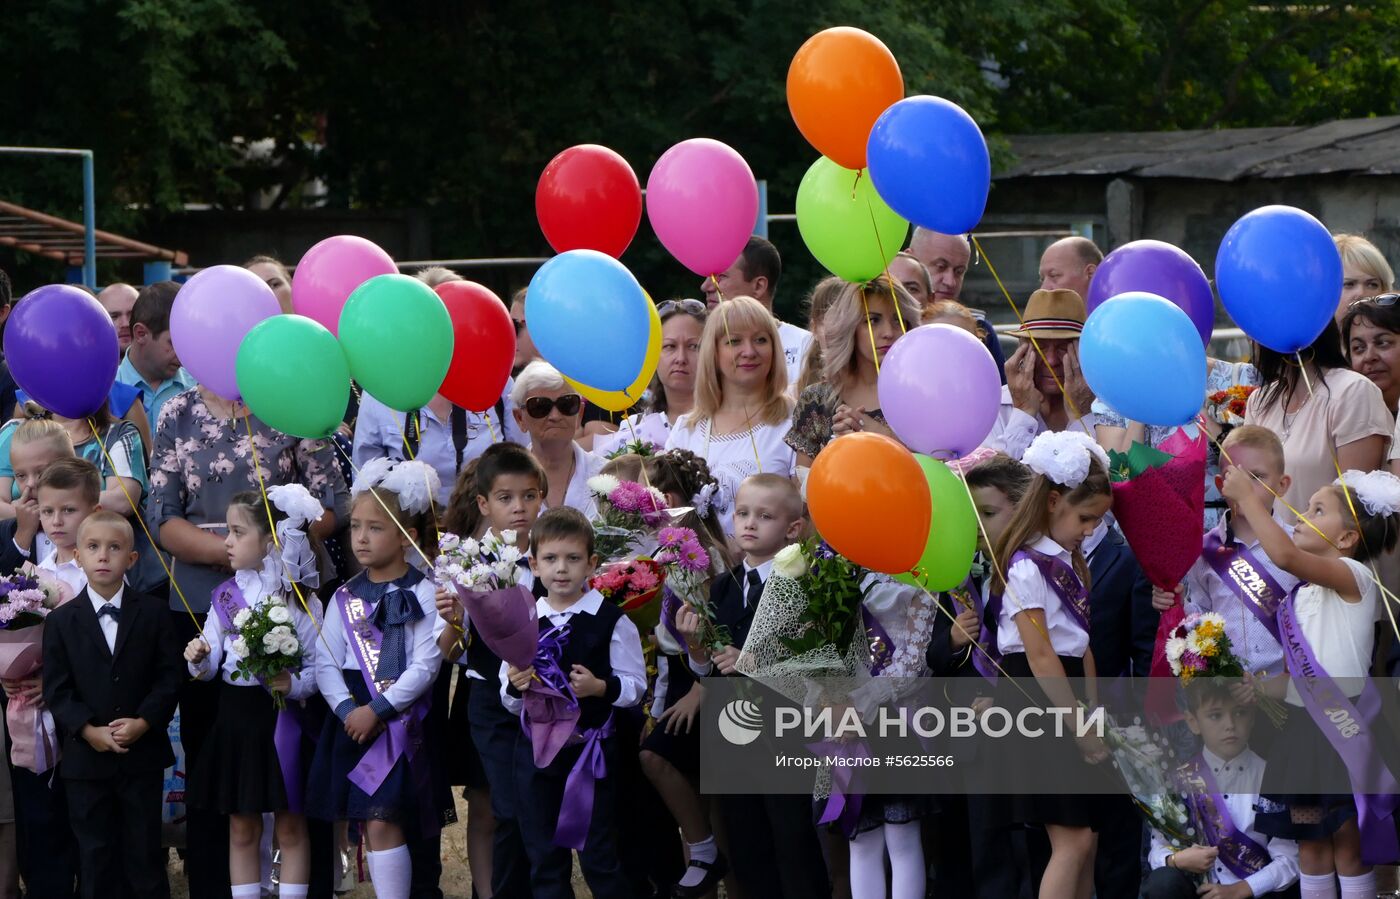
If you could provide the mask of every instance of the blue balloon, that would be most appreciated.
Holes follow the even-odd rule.
[[[1173,426],[1187,423],[1198,416],[1205,398],[1207,355],[1196,328],[1188,314],[1164,297],[1144,292],[1128,292],[1106,300],[1089,315],[1080,338],[1079,357],[1084,377],[1096,396],[1127,419],[1152,425]]]
[[[531,338],[542,357],[567,377],[601,391],[620,391],[631,386],[644,363],[650,331],[649,300],[631,272],[615,259],[595,250],[570,250],[549,260],[535,273],[526,292],[526,322]]]
[[[875,122],[867,144],[868,168],[877,193],[895,213],[913,223],[947,235],[970,232],[982,218],[990,188],[991,168],[987,144],[976,122],[959,106],[937,96],[911,96],[892,105]]]
[[[1294,353],[1312,344],[1334,317],[1342,289],[1342,264],[1333,239],[1325,226],[1308,212],[1289,206],[1273,205],[1252,210],[1232,225],[1222,241],[1216,258],[1216,285],[1226,311],[1246,334],[1261,344],[1280,353]]]

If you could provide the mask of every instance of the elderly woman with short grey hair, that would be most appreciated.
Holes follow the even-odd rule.
[[[538,360],[530,363],[516,376],[511,394],[516,422],[529,437],[531,450],[546,471],[549,489],[541,510],[566,506],[574,508],[591,518],[597,515],[596,505],[587,487],[587,480],[600,471],[604,462],[574,442],[580,426],[584,404],[582,396],[566,382],[558,370],[546,362]]]

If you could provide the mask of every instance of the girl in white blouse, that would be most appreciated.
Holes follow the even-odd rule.
[[[760,303],[748,297],[736,297],[722,301],[709,316],[702,337],[695,386],[695,405],[690,413],[675,423],[665,449],[687,449],[705,459],[721,490],[720,507],[730,511],[739,484],[750,475],[767,472],[793,478],[796,465],[796,453],[784,440],[791,425],[792,402],[787,393],[787,370],[782,360],[777,321]],[[722,512],[722,523],[726,536],[733,536],[732,512]]]

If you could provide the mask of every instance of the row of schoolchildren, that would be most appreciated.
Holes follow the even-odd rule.
[[[569,895],[570,857],[557,830],[560,811],[577,800],[566,787],[578,767],[596,775],[579,860],[595,896],[635,896],[638,864],[624,865],[632,840],[618,838],[637,809],[617,814],[618,779],[627,773],[629,713],[648,691],[641,642],[632,623],[586,586],[595,566],[591,528],[581,515],[561,508],[535,520],[546,485],[538,463],[520,447],[502,443],[462,476],[449,514],[463,531],[516,529],[529,556],[542,629],[570,625],[559,661],[581,706],[580,730],[549,767],[537,768],[514,709],[535,672],[513,670],[494,659],[456,606],[420,573],[418,541],[429,542],[430,476],[411,463],[365,471],[355,489],[351,543],[363,570],[331,599],[319,631],[282,580],[284,552],[269,523],[303,507],[294,494],[238,498],[229,511],[231,580],[218,588],[203,636],[184,649],[190,673],[223,681],[216,744],[190,775],[189,802],[231,814],[231,871],[235,897],[257,894],[256,847],[262,812],[277,812],[283,896],[305,895],[310,858],[303,816],[364,821],[371,875],[379,896],[409,896],[411,844],[430,837],[450,814],[442,750],[466,745],[436,731],[427,709],[443,651],[467,645],[457,692],[481,766],[464,778],[494,813],[489,872],[473,852],[474,875],[500,895]],[[164,733],[182,677],[170,621],[159,605],[123,590],[122,575],[132,561],[130,525],[97,509],[97,471],[81,460],[59,458],[37,473],[42,535],[7,533],[2,552],[34,557],[79,594],[49,617],[42,691],[63,736],[62,778],[85,894],[124,881],[132,895],[163,895],[166,879],[159,849],[160,772],[171,759]],[[999,457],[968,472],[996,558],[1011,560],[1008,569],[973,582],[974,612],[951,608],[927,655],[935,674],[994,658],[1001,673],[1037,678],[1095,673],[1091,642],[1098,594],[1114,577],[1090,578],[1084,559],[1119,541],[1100,527],[1111,503],[1106,466],[1090,442],[1047,433],[1023,470]],[[1397,517],[1375,475],[1319,491],[1308,511],[1309,526],[1291,536],[1271,519],[1271,491],[1282,493],[1283,451],[1270,432],[1239,428],[1226,445],[1235,462],[1224,481],[1233,512],[1225,529],[1206,538],[1207,550],[1232,552],[1284,584],[1288,573],[1309,582],[1285,603],[1320,667],[1336,678],[1364,675],[1379,603],[1367,556],[1394,545]],[[1269,795],[1268,779],[1342,762],[1301,708],[1274,745],[1269,774],[1244,745],[1238,697],[1197,691],[1187,721],[1207,739],[1203,760],[1228,794],[1234,829],[1266,850],[1267,864],[1229,844],[1174,852],[1155,846],[1150,890],[1190,887],[1182,873],[1215,866],[1219,895],[1262,894],[1288,887],[1298,863],[1314,893],[1338,871],[1344,897],[1367,890],[1352,798]],[[694,674],[733,673],[737,648],[710,655],[672,639],[654,709],[659,725],[645,738],[644,766],[688,844],[678,895],[703,895],[727,870],[695,784]],[[989,863],[1015,873],[1014,838],[1048,836],[1051,854],[1039,879],[1041,896],[1088,896],[1093,882],[1096,829],[1107,829],[1107,804],[1085,797],[1026,797],[1003,803],[968,802],[974,850],[960,860],[934,857],[941,884],[969,871],[984,896]],[[759,795],[720,800],[735,882],[744,895],[820,896],[831,888],[807,800]],[[776,554],[802,530],[801,500],[788,480],[758,475],[736,497],[736,538],[745,558],[712,584],[715,611],[740,646]],[[852,894],[883,896],[886,856],[897,896],[923,894],[923,856],[911,804],[883,803],[884,819],[863,821],[850,846]],[[234,618],[276,594],[287,599],[304,655],[303,669],[258,684],[239,677]],[[667,454],[647,462],[647,476],[677,507],[693,505],[707,477],[700,460]],[[318,742],[315,722],[302,720],[299,738],[286,738],[270,689],[297,703],[319,689],[331,712]],[[1198,565],[1193,604],[1250,602]],[[1103,762],[1105,749],[1091,739],[1063,748],[1054,765]],[[939,816],[945,836],[959,829],[950,803]],[[697,623],[683,612],[672,622],[685,638]],[[1262,815],[1244,798],[1263,791]],[[62,809],[38,809],[37,819],[62,817]],[[1253,646],[1241,629],[1234,645]],[[1295,687],[1288,704],[1304,705]],[[1226,614],[1230,627],[1249,620]]]

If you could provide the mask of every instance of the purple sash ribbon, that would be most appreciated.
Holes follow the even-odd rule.
[[[1205,844],[1216,848],[1222,861],[1237,878],[1243,880],[1265,868],[1272,860],[1268,850],[1235,825],[1217,782],[1202,757],[1198,755],[1179,768],[1177,772],[1188,803],[1201,825]]]
[[[555,846],[578,851],[583,849],[586,843],[593,810],[596,782],[607,775],[604,741],[614,733],[612,712],[600,727],[591,728],[582,734],[582,749],[567,777],[553,841]]]
[[[870,671],[871,676],[879,676],[893,660],[895,649],[894,643],[876,617],[863,603],[860,610],[869,653]]]
[[[819,824],[835,824],[848,839],[854,836],[860,819],[864,795],[857,787],[857,778],[861,767],[857,764],[828,764],[831,775],[831,789],[818,820]],[[850,760],[870,758],[869,748],[865,741],[844,742],[832,740],[807,745],[808,750],[820,758]]]
[[[661,620],[667,632],[680,646],[682,653],[686,652],[688,643],[684,636],[680,633],[675,623],[675,616],[681,606],[681,601],[667,585],[663,590]]]
[[[304,725],[301,708],[294,703],[278,711],[274,732],[274,746],[288,801],[288,810],[299,814],[304,811],[305,790],[302,776],[301,749]],[[229,579],[214,589],[212,605],[225,633],[238,633],[233,621],[239,612],[249,606],[235,579]],[[266,682],[260,677],[259,682],[266,688]]]
[[[988,682],[996,683],[1001,655],[996,646],[997,625],[1002,603],[1002,594],[992,591],[984,607],[980,588],[970,576],[961,587],[949,592],[956,603],[975,609],[982,626],[978,641],[969,649],[973,666]]]
[[[1278,620],[1285,660],[1292,681],[1306,709],[1346,766],[1356,802],[1361,839],[1361,856],[1364,864],[1387,864],[1400,857],[1400,842],[1397,838],[1393,817],[1400,800],[1400,786],[1375,747],[1371,729],[1380,721],[1381,697],[1373,680],[1366,678],[1363,690],[1354,702],[1339,688],[1317,659],[1297,620],[1295,607],[1297,592],[1295,588],[1279,609]]]
[[[440,831],[440,825],[432,811],[431,790],[431,774],[424,749],[424,724],[431,700],[431,691],[427,691],[402,712],[385,722],[384,730],[375,738],[348,777],[352,784],[371,796],[378,791],[400,758],[407,758],[424,834],[430,836]],[[371,620],[372,604],[353,594],[343,585],[335,595],[358,666],[372,699],[378,696],[394,682],[376,680],[383,635]]]
[[[1278,620],[1278,610],[1288,594],[1249,549],[1240,544],[1224,545],[1214,529],[1205,538],[1202,556],[1221,581],[1269,631],[1281,643]]]
[[[1018,561],[1023,559],[1032,561],[1078,626],[1087,633],[1089,632],[1089,592],[1071,566],[1058,558],[1052,557],[1028,547],[1023,547],[1012,556],[1007,571]]]

